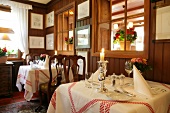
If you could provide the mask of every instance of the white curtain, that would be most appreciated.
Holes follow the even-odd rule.
[[[12,22],[12,29],[13,29],[15,33],[15,37],[14,35],[16,45],[21,52],[23,52],[23,54],[22,58],[25,58],[25,55],[29,53],[28,44],[28,10],[31,9],[32,9],[32,5],[29,5],[21,3],[11,1],[7,0],[0,0],[1,5],[2,4],[11,6],[12,20],[11,18]]]

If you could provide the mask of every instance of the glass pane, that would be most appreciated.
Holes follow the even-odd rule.
[[[14,39],[14,36],[9,34],[7,35],[10,39],[10,40],[0,40],[0,48],[2,48],[6,47],[7,51],[6,55],[9,57],[16,58],[18,58],[18,46],[16,46],[16,42],[17,44],[18,42],[14,40],[11,40],[12,39]],[[0,33],[0,37],[4,36],[4,34],[2,33]]]
[[[127,21],[127,41],[130,41],[130,49],[128,50],[137,51],[143,51],[144,49],[144,0],[139,0],[135,1],[127,2],[127,18],[128,16]]]
[[[125,12],[124,14],[125,6],[125,1],[122,1],[112,0],[112,16],[111,31],[111,50],[124,50],[124,45],[125,29],[124,31],[125,27]]]
[[[108,23],[101,23],[103,24],[99,24],[98,27],[98,36],[99,36],[97,41],[99,42],[95,44],[98,44],[98,51],[101,51],[102,48],[105,48],[105,50],[110,50],[110,24]]]
[[[63,23],[62,17],[63,17],[62,13],[58,15],[58,32],[62,32],[62,27],[63,29],[62,25],[63,27],[62,23]]]
[[[67,10],[66,12],[62,13],[64,14],[63,23],[63,29],[64,31],[68,30],[69,22],[68,24],[69,18],[69,14]]]
[[[63,50],[67,50],[67,46],[69,45],[69,37],[67,32],[64,32],[63,35]]]
[[[58,33],[57,42],[57,49],[61,51],[62,49],[62,33]]]
[[[73,9],[70,9],[69,12],[69,30],[73,29],[74,27],[74,14]]]

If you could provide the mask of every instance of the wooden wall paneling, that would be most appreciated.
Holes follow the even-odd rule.
[[[170,85],[170,80],[169,82],[170,78],[170,48],[169,50],[170,46],[170,43],[164,43],[164,45],[163,49],[164,47],[163,52],[163,64],[162,68],[163,70],[162,77],[162,81],[166,82],[164,83],[169,83]]]
[[[126,59],[120,59],[120,66],[119,64],[120,73],[121,75],[121,73],[127,76],[127,73],[125,71],[125,63]]]
[[[163,71],[163,67],[162,69],[163,63],[163,44],[161,43],[156,43],[155,46],[154,62],[154,71],[153,69],[154,73],[154,80],[157,81],[161,82],[162,81]]]
[[[150,9],[151,10],[150,17],[150,33],[148,39],[149,37],[149,58],[148,56],[149,60],[148,58],[148,64],[152,66],[152,67],[154,70],[154,57],[155,47],[155,43],[154,43],[151,41],[155,39],[156,29],[156,10],[154,9],[153,8],[155,4],[153,3],[152,2]],[[151,80],[153,80],[154,76],[153,78],[154,72],[153,70],[151,71],[147,72],[147,74],[146,79]]]
[[[113,73],[117,74],[120,74],[120,59],[119,58],[115,58],[115,65],[114,63],[115,72]]]
[[[108,69],[108,74],[111,75],[115,72],[115,68],[114,63],[115,65],[114,61],[116,61],[112,58],[109,58],[108,65],[107,69],[108,67],[107,71]]]

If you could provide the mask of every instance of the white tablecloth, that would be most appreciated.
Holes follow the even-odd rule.
[[[128,86],[124,88],[126,90],[136,95],[136,97],[132,97],[130,100],[126,101],[116,101],[109,98],[104,94],[100,93],[99,93],[94,89],[96,88],[86,88],[83,81],[79,81],[81,82],[77,82],[66,84],[61,85],[57,88],[52,97],[47,113],[170,113],[170,87],[169,85],[153,82],[148,82],[154,92],[156,92],[153,97],[154,98],[149,98],[143,95],[136,92],[134,92],[134,87],[132,86]],[[109,85],[110,81],[106,82],[106,86],[110,92],[113,88],[110,84]],[[127,78],[126,77],[125,82],[126,82],[131,79]]]
[[[39,84],[44,83],[49,81],[49,69],[47,68],[33,69],[28,65],[24,65],[26,66],[20,66],[18,73],[18,75],[16,85],[18,88],[20,92],[22,89],[22,84],[24,84],[25,94],[24,93],[24,98],[28,101],[30,101],[33,95],[34,92],[35,94],[37,90],[38,92]],[[55,68],[52,68],[53,81],[54,80],[55,80],[57,76],[57,73]],[[64,71],[61,77],[65,79],[64,75]],[[62,81],[64,81],[63,79]]]

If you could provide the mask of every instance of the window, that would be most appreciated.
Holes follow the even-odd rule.
[[[110,57],[127,58],[137,57],[148,58],[148,52],[149,30],[149,15],[150,1],[146,0],[92,0],[92,19],[93,23],[92,27],[94,28],[92,32],[93,45],[92,50],[92,55],[95,56],[99,56],[99,54],[101,50],[101,48],[105,48],[106,52],[106,56]]]
[[[1,48],[6,47],[8,51],[7,54],[8,52],[8,58],[13,59],[13,58],[15,59],[20,57],[19,55],[20,53],[18,49],[16,42],[17,43],[16,41],[15,43],[15,39],[14,35],[16,34],[11,34],[10,32],[12,31],[11,27],[12,26],[11,23],[11,18],[12,20],[11,15],[12,17],[10,10],[9,12],[10,8],[9,6],[8,10],[9,9],[8,11],[0,10],[0,29],[1,27],[0,31],[1,29],[0,34],[0,36],[2,40],[0,40],[0,46]],[[4,36],[10,40],[3,40],[2,37],[4,37]],[[5,28],[8,28],[7,31],[4,31],[8,33],[3,33]],[[5,5],[4,7],[6,7]],[[9,31],[10,29],[11,31]]]

